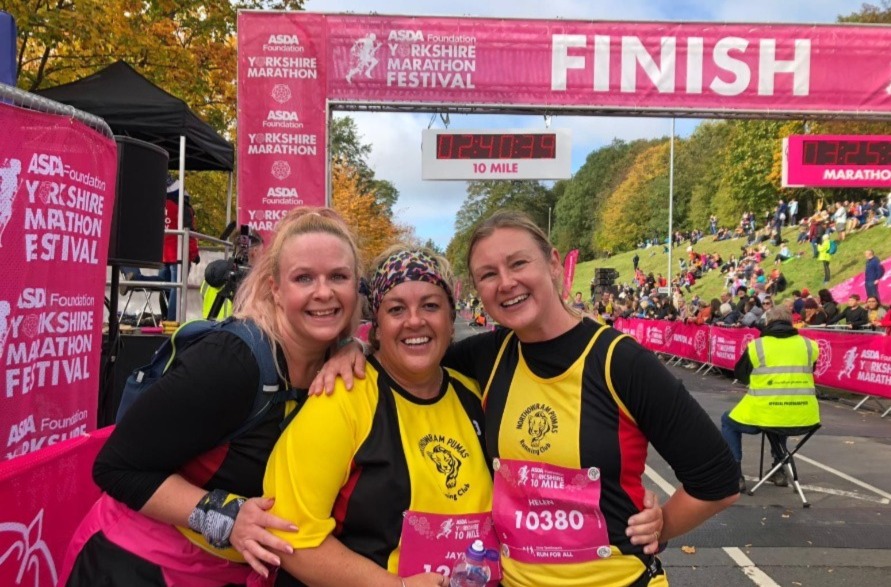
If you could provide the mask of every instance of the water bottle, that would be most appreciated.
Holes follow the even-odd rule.
[[[485,587],[491,577],[491,570],[487,560],[498,556],[497,551],[487,551],[481,540],[475,540],[466,550],[464,554],[451,570],[449,587]]]

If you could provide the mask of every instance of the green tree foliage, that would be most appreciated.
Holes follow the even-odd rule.
[[[1,7],[15,17],[18,29],[18,87],[30,91],[51,87],[80,79],[118,60],[125,60],[150,81],[185,102],[219,132],[231,140],[235,134],[236,98],[236,14],[239,9],[302,9],[302,0],[5,0]],[[187,176],[186,187],[193,194],[192,203],[198,213],[197,224],[201,233],[216,234],[223,229],[228,178],[224,174],[200,173]]]
[[[626,142],[616,139],[610,145],[589,154],[585,163],[569,182],[558,182],[554,187],[555,196],[559,195],[555,210],[555,218],[552,239],[559,250],[565,251],[578,247],[582,261],[595,256],[594,235],[602,226],[600,220],[600,209],[607,196],[624,180],[633,161],[639,152],[651,144],[651,141],[642,141]]]
[[[646,238],[664,236],[666,232],[667,222],[669,142],[663,141],[652,144],[637,155],[629,168],[624,180],[608,195],[601,209],[602,225],[610,229],[598,231],[594,234],[594,241],[597,249],[611,251],[627,250]]]
[[[361,189],[366,192],[373,193],[379,209],[388,216],[393,216],[393,207],[399,198],[399,192],[391,182],[376,178],[374,172],[368,163],[368,158],[371,153],[371,146],[363,141],[354,120],[348,116],[333,118],[329,130],[331,137],[331,149],[330,156],[333,161],[343,161],[356,171]]]
[[[725,157],[725,151],[729,133],[729,127],[725,122],[709,121],[699,125],[688,139],[676,142],[675,188],[675,203],[682,202],[684,214],[677,214],[677,206],[674,225],[679,229],[705,229],[708,225],[709,217],[715,213],[714,201],[720,185],[723,168],[721,164]],[[718,218],[721,225],[732,226],[738,219]]]
[[[781,130],[784,123],[780,121],[743,120],[734,120],[726,123],[729,127],[729,132],[726,155],[721,165],[723,171],[715,208],[721,220],[738,219],[742,212],[751,211],[756,213],[758,223],[763,225],[764,213],[770,210],[782,196],[779,183],[771,180],[775,154],[781,147]]]
[[[553,207],[555,200],[553,192],[537,181],[521,180],[498,181],[496,180],[468,182],[467,197],[456,215],[455,234],[447,248],[446,255],[457,274],[466,275],[466,255],[470,237],[474,228],[483,220],[496,211],[503,209],[511,209],[523,211],[530,215],[542,230],[547,231],[549,209]]]

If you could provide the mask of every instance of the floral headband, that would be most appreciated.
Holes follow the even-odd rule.
[[[404,250],[393,254],[382,263],[375,273],[370,283],[369,300],[374,323],[377,324],[376,316],[382,300],[386,293],[403,282],[416,281],[421,281],[430,283],[440,287],[446,292],[451,307],[454,311],[455,305],[453,293],[447,281],[443,276],[438,263],[435,258],[422,251],[416,250]]]

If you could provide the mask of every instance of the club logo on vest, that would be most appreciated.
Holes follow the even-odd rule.
[[[470,487],[469,483],[461,483],[459,477],[460,471],[465,460],[469,458],[469,453],[463,445],[455,439],[435,434],[429,434],[420,439],[419,446],[421,454],[433,464],[437,473],[441,475],[446,496],[455,501],[467,492]]]
[[[519,417],[516,426],[517,431],[524,431],[529,438],[521,438],[520,444],[524,450],[534,455],[539,455],[545,452],[550,448],[551,444],[548,438],[550,434],[556,434],[559,430],[559,426],[557,414],[550,406],[540,403],[535,403],[526,408]]]

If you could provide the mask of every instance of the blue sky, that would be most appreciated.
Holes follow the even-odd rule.
[[[863,0],[620,0],[458,0],[432,2],[417,0],[307,0],[305,7],[307,11],[423,15],[485,16],[522,18],[651,21],[822,23],[836,22],[837,16],[860,10]],[[446,247],[454,231],[454,218],[465,197],[466,183],[457,181],[421,181],[421,131],[430,125],[431,114],[354,113],[348,113],[354,118],[365,142],[372,146],[370,162],[379,177],[393,182],[401,193],[396,208],[397,221],[413,226],[421,240],[431,238],[442,248]],[[607,117],[576,117],[554,116],[551,128],[571,128],[573,149],[572,166],[575,172],[590,152],[609,143],[615,138],[626,140],[669,136],[671,119]],[[502,128],[507,129],[544,128],[544,119],[539,116],[488,116],[452,115],[449,128]],[[683,137],[691,133],[698,121],[678,119],[677,133]],[[433,128],[443,128],[438,116],[433,123]]]

